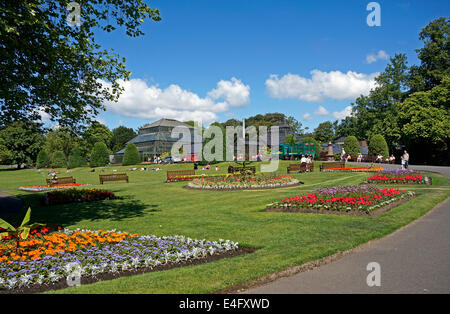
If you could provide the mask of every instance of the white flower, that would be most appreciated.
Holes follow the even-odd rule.
[[[11,278],[7,280],[7,285],[6,283],[7,288],[11,290],[14,289],[17,283],[17,279],[15,278]]]
[[[23,274],[20,278],[20,284],[23,286],[28,286],[31,282],[32,276],[29,274]]]
[[[60,280],[61,278],[62,277],[54,272],[50,272],[48,278],[49,276],[50,281],[52,282],[56,282]]]
[[[135,256],[137,257],[132,258],[132,259],[131,263],[134,268],[138,268],[140,261],[139,257]]]
[[[42,275],[39,275],[36,281],[38,284],[42,284],[44,281],[44,275],[40,274]]]

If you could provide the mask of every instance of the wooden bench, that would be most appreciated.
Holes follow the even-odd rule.
[[[126,181],[127,183],[129,182],[127,174],[123,173],[119,173],[115,174],[103,174],[105,175],[99,174],[99,179],[101,184],[106,181]]]
[[[344,168],[345,166],[345,162],[343,161],[340,161],[336,162],[323,162],[320,166],[320,171],[322,171],[331,168]]]
[[[51,186],[57,184],[75,184],[76,182],[76,180],[72,177],[58,177],[54,179],[46,179],[47,185]]]
[[[173,171],[167,171],[167,182],[174,181],[180,178],[181,177],[187,176],[191,176],[195,175],[195,170],[177,170]]]
[[[291,172],[296,171],[303,172],[310,171],[310,172],[314,171],[314,164],[312,163],[298,163],[294,164],[289,164],[289,166],[287,168],[287,172],[288,174]]]
[[[228,173],[235,174],[233,173],[237,173],[248,170],[252,172],[254,175],[256,172],[256,167],[254,166],[236,167],[230,165],[228,168]]]

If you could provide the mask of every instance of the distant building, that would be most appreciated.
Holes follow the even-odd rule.
[[[201,141],[195,139],[194,132],[194,127],[179,121],[172,119],[166,119],[164,118],[140,128],[136,137],[126,143],[134,143],[141,155],[142,160],[145,161],[150,157],[151,159],[154,155],[158,156],[171,151],[173,144],[180,140],[182,138],[175,138],[171,136],[172,130],[178,126],[183,126],[189,128],[191,135],[191,139],[185,143],[181,142],[182,144],[186,144],[190,143],[191,147],[191,154],[195,154],[197,157],[200,152],[200,147]],[[121,162],[121,158],[125,152],[125,148],[114,154],[115,162]]]

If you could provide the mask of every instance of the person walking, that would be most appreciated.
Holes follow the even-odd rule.
[[[409,155],[405,149],[403,156],[402,157],[404,161],[404,168],[407,169],[408,169],[409,163]]]

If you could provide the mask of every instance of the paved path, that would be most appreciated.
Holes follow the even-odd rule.
[[[374,241],[360,249],[338,260],[309,271],[280,279],[259,287],[245,291],[244,293],[264,294],[279,293],[291,294],[310,293],[450,293],[450,197],[427,214],[405,227],[379,240]],[[366,280],[371,271],[367,271],[367,264],[376,261],[381,267],[381,286],[368,287]],[[429,166],[411,166],[410,169],[439,172],[450,178],[450,168]]]
[[[22,208],[23,204],[22,200],[18,198],[8,194],[1,192],[0,193],[0,219],[4,219],[18,212]]]

